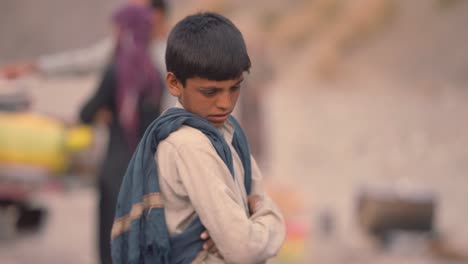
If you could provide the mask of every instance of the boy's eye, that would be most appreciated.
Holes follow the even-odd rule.
[[[206,96],[213,96],[215,95],[217,91],[215,90],[209,90],[201,92]]]
[[[235,91],[240,89],[240,85],[237,85],[230,88],[232,89],[230,90]]]

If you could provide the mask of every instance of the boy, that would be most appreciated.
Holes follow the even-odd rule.
[[[262,177],[254,160],[250,155],[246,138],[235,119],[230,116],[236,104],[244,74],[250,70],[250,61],[241,32],[227,19],[215,13],[201,13],[184,18],[172,30],[168,39],[166,54],[167,75],[166,83],[171,94],[179,99],[176,107],[168,110],[148,128],[131,161],[121,187],[112,236],[113,263],[262,263],[277,254],[285,238],[284,220],[277,208],[263,190]],[[217,247],[206,250],[200,235],[206,229]]]

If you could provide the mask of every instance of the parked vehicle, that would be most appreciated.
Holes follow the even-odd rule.
[[[30,111],[31,100],[24,90],[0,84],[0,238],[8,238],[15,235],[17,231],[38,229],[44,221],[46,214],[46,208],[35,201],[35,197],[50,182],[59,180],[71,167],[70,157],[75,153],[85,150],[90,146],[92,137],[91,128],[84,126],[66,124],[60,119],[43,114]]]

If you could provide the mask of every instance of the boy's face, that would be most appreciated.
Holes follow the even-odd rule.
[[[180,102],[186,110],[190,112],[206,119],[212,124],[217,127],[222,126],[234,109],[240,92],[240,87],[244,77],[242,76],[236,79],[221,81],[214,81],[196,77],[187,79],[184,88],[182,85],[175,77],[172,73],[168,73],[166,80],[170,91],[172,95],[178,97]]]

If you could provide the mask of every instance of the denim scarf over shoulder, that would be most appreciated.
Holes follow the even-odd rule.
[[[174,237],[170,237],[166,226],[164,210],[164,202],[161,198],[157,165],[154,158],[158,144],[172,133],[184,125],[198,129],[208,137],[216,151],[234,176],[232,155],[228,144],[221,133],[205,119],[190,113],[180,108],[171,108],[149,126],[139,144],[129,164],[121,186],[118,198],[115,219],[112,229],[111,251],[114,264],[126,263],[191,263],[202,250],[203,240],[200,239],[200,235],[204,228],[198,218],[191,223],[182,233]],[[234,135],[232,144],[242,161],[245,174],[245,186],[248,194],[250,193],[251,185],[251,163],[248,143],[244,133],[235,119],[231,115],[229,119],[235,127]]]

